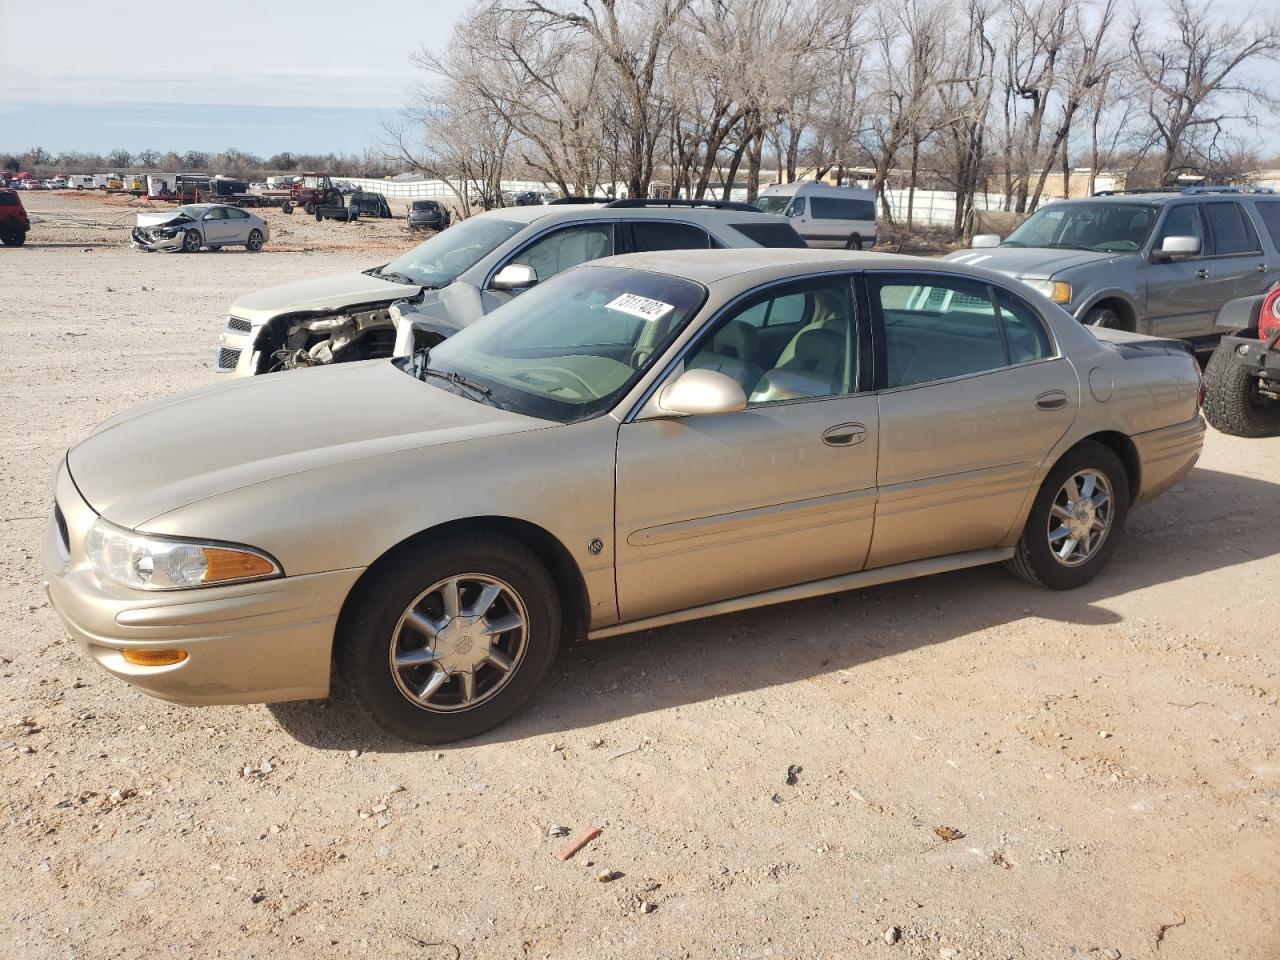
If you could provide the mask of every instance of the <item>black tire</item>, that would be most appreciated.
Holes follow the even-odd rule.
[[[250,232],[245,245],[247,251],[252,252],[259,252],[262,248],[264,240],[261,231],[255,228]]]
[[[545,568],[525,546],[502,535],[478,532],[400,548],[380,561],[345,609],[337,635],[337,666],[357,703],[374,724],[398,738],[422,744],[441,744],[476,736],[507,720],[533,697],[554,660],[561,633],[560,604],[556,586]],[[394,633],[403,614],[422,592],[443,579],[466,574],[490,576],[507,583],[524,604],[528,619],[524,651],[502,686],[475,706],[446,712],[429,709],[411,700],[398,686],[390,661]]]
[[[340,191],[332,190],[325,197],[324,204],[331,206],[345,206],[345,201],[343,196]]]
[[[846,243],[845,250],[860,251],[863,249],[863,241],[861,235],[857,233],[852,233]]]
[[[203,244],[202,238],[200,234],[197,230],[186,230],[183,236],[182,252],[187,253],[194,253],[198,252]]]
[[[1069,450],[1050,471],[1035,499],[1013,557],[1004,563],[1007,570],[1026,581],[1055,590],[1073,589],[1091,581],[1102,569],[1122,538],[1130,500],[1129,482],[1124,466],[1114,452],[1102,444],[1086,441]],[[1091,556],[1074,566],[1066,565],[1055,556],[1050,546],[1049,533],[1050,516],[1055,500],[1070,477],[1084,470],[1094,470],[1105,477],[1112,490],[1110,523],[1105,537]]]
[[[20,230],[7,230],[0,233],[0,242],[5,246],[9,246],[16,247],[24,245],[26,237],[26,231]]]
[[[1086,313],[1082,322],[1086,325],[1114,329],[1123,329],[1124,325],[1120,316],[1116,311],[1109,308],[1094,307]]]
[[[320,223],[323,219],[321,214],[317,208],[315,215],[315,220]]]
[[[314,215],[316,210],[317,205],[315,201],[309,201],[303,206],[304,212],[308,215]]]
[[[215,252],[221,249],[221,245],[219,244],[217,245],[209,245],[208,248],[211,252]]]
[[[292,214],[294,208],[292,203],[288,201],[284,201],[281,205],[281,213],[288,215]]]
[[[1280,435],[1280,401],[1271,400],[1261,393],[1258,379],[1235,360],[1234,351],[1227,342],[1214,351],[1205,369],[1206,391],[1203,411],[1208,422],[1219,431],[1228,435],[1246,438],[1254,438]]]

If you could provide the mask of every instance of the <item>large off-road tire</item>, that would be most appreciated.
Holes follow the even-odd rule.
[[[1130,492],[1126,469],[1113,451],[1102,444],[1086,441],[1069,450],[1050,471],[1034,501],[1024,531],[1006,568],[1017,576],[1032,583],[1056,590],[1072,589],[1090,582],[1101,570],[1120,541],[1129,506]]]
[[[183,237],[182,252],[187,253],[195,253],[199,251],[203,245],[203,240],[198,230],[193,229],[185,231]]]
[[[1114,309],[1099,307],[1094,307],[1085,314],[1082,322],[1086,325],[1114,329],[1124,329],[1124,323],[1119,314]]]
[[[263,235],[261,231],[255,228],[250,232],[245,245],[247,251],[252,252],[259,252],[262,248],[264,241]]]
[[[859,233],[852,233],[846,242],[845,249],[852,251],[861,251],[863,248],[863,239]]]
[[[376,725],[399,738],[423,744],[445,743],[475,736],[503,722],[532,698],[555,658],[561,630],[560,604],[555,584],[543,564],[522,544],[499,534],[475,532],[402,547],[376,564],[354,594],[342,616],[337,639],[337,666],[360,707]]]
[[[293,204],[289,201],[284,201],[281,205],[281,212],[287,215],[291,215],[294,209]]]
[[[345,200],[341,192],[337,190],[332,190],[325,195],[324,204],[330,206],[345,206]]]
[[[308,215],[314,215],[316,210],[317,205],[315,201],[309,201],[304,204],[304,212]]]
[[[1203,411],[1208,422],[1220,432],[1233,436],[1248,438],[1266,437],[1280,434],[1280,401],[1272,400],[1261,393],[1258,379],[1236,361],[1233,349],[1226,343],[1215,350],[1205,369],[1206,391]]]
[[[15,247],[24,245],[26,237],[26,231],[18,229],[8,230],[0,231],[0,242],[5,246],[13,246]]]

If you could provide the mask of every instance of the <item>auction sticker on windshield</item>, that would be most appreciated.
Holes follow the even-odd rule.
[[[616,310],[639,318],[648,321],[656,321],[662,318],[675,309],[673,305],[634,294],[623,294],[604,306],[608,309]]]

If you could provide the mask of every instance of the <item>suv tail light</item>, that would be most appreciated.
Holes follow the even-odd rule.
[[[1280,332],[1280,284],[1276,284],[1265,296],[1259,311],[1259,339],[1268,340],[1274,335]]]

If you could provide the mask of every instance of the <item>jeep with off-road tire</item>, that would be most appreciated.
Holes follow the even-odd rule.
[[[0,243],[6,246],[22,246],[30,229],[30,221],[17,190],[0,187]]]
[[[1280,282],[1264,294],[1227,302],[1218,316],[1217,328],[1224,332],[1205,370],[1204,414],[1212,426],[1229,435],[1249,438],[1280,435]]]

